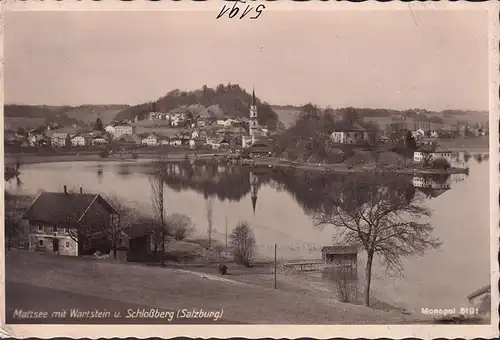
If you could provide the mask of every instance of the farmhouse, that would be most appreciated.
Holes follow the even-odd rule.
[[[333,143],[340,144],[360,144],[369,141],[369,132],[356,122],[351,129],[347,129],[342,131],[335,131],[330,134],[330,139]]]
[[[81,188],[79,193],[69,193],[64,185],[64,192],[42,192],[38,195],[21,217],[29,222],[29,249],[33,251],[41,251],[63,255],[76,256],[80,255],[92,246],[92,240],[102,238],[103,233],[111,224],[118,214],[112,206],[98,194],[84,194]]]

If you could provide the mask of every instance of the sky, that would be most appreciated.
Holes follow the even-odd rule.
[[[173,89],[193,90],[206,85],[212,88],[221,83],[238,84],[250,92],[253,85],[260,99],[274,105],[301,105],[310,102],[320,106],[342,107],[346,106],[395,109],[422,108],[434,110],[453,109],[488,110],[488,47],[486,11],[325,11],[266,11],[256,20],[215,20],[216,13],[208,11],[173,12],[6,12],[4,30],[4,103],[41,105],[124,104],[133,105],[157,99]]]

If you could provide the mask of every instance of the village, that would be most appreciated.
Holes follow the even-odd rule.
[[[252,260],[254,270],[249,264],[250,258],[240,258],[248,249],[235,249],[234,236],[232,245],[222,245],[215,242],[194,242],[184,238],[191,232],[188,216],[174,220],[167,219],[168,231],[157,220],[132,214],[120,201],[114,201],[96,192],[87,192],[81,187],[76,191],[70,191],[65,184],[62,192],[40,192],[29,204],[19,205],[9,198],[7,206],[10,230],[7,249],[25,249],[33,252],[59,256],[81,257],[97,261],[109,261],[119,263],[154,263],[189,271],[196,266],[195,273],[212,276],[242,273],[245,283],[263,284],[262,271],[267,271],[272,264],[268,259]],[[181,113],[179,109],[169,113],[150,112],[145,120],[124,120],[103,125],[99,118],[92,128],[72,127],[51,127],[6,135],[5,146],[22,150],[102,150],[100,157],[109,158],[115,153],[129,153],[133,155],[142,150],[153,150],[153,155],[176,152],[197,157],[198,152],[225,152],[230,163],[251,166],[249,183],[254,214],[259,186],[258,167],[276,167],[330,170],[339,171],[338,164],[333,164],[290,161],[273,155],[273,141],[280,136],[260,125],[256,100],[253,91],[247,119],[216,119]],[[412,169],[417,171],[411,183],[429,198],[435,198],[450,189],[450,178],[431,178],[423,174],[423,170],[446,174],[455,169],[464,169],[463,155],[457,159],[456,152],[439,148],[439,134],[430,124],[413,121],[413,126],[393,124],[388,134],[365,128],[362,121],[351,124],[351,128],[329,133],[326,143],[352,153],[351,158],[360,157],[359,167],[366,173],[369,162],[360,156],[375,147],[387,154],[396,155],[404,160],[403,170]],[[283,273],[315,274],[308,279],[321,285],[330,280],[338,282],[335,289],[341,302],[357,302],[358,262],[360,248],[349,245],[325,245],[321,249],[321,260],[280,262],[280,269],[274,268],[274,286],[277,287],[276,274]],[[471,303],[485,313],[487,308],[482,299],[490,290],[484,290],[470,297]],[[470,129],[469,133],[480,138],[488,133],[480,128]],[[243,223],[239,228],[251,239],[252,231]],[[404,145],[404,152],[391,151],[391,145]],[[136,132],[153,125],[155,132]],[[342,169],[353,170],[352,165],[344,167],[342,157],[339,161]],[[13,176],[19,176],[19,163]],[[212,158],[211,162],[222,163]]]
[[[257,116],[243,119],[235,119],[231,118],[219,119],[211,115],[196,116],[186,107],[180,107],[168,112],[151,112],[140,121],[138,115],[131,119],[125,119],[104,125],[100,119],[91,127],[75,126],[77,125],[63,127],[51,124],[20,133],[6,130],[4,139],[6,146],[17,146],[25,148],[41,148],[45,147],[62,148],[76,148],[93,147],[107,145],[127,148],[145,146],[151,147],[166,146],[187,147],[191,149],[207,148],[214,150],[231,146],[248,147],[255,140],[256,136],[267,137],[271,134],[266,127],[257,127]],[[150,133],[146,130],[155,130]],[[253,103],[253,108],[257,104]]]

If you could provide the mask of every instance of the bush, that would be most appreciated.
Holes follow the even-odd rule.
[[[171,236],[177,241],[183,240],[193,233],[195,229],[193,223],[189,217],[185,215],[175,213],[167,218],[167,222],[169,226]]]
[[[438,158],[432,162],[432,167],[435,169],[441,169],[446,170],[450,168],[451,166],[449,162],[446,159],[442,158]]]
[[[337,299],[341,302],[348,303],[356,301],[358,294],[358,282],[356,273],[354,273],[352,268],[348,266],[339,266],[341,267],[325,268],[322,275],[324,279],[328,280],[335,286],[337,295]]]
[[[233,250],[233,255],[236,263],[243,265],[250,268],[250,262],[253,256],[256,243],[255,236],[250,226],[247,222],[240,222],[229,236],[230,240],[230,244]]]

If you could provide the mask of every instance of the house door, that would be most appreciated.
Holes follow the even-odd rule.
[[[54,238],[53,241],[53,250],[54,252],[58,252],[59,250],[59,240],[56,238]]]

